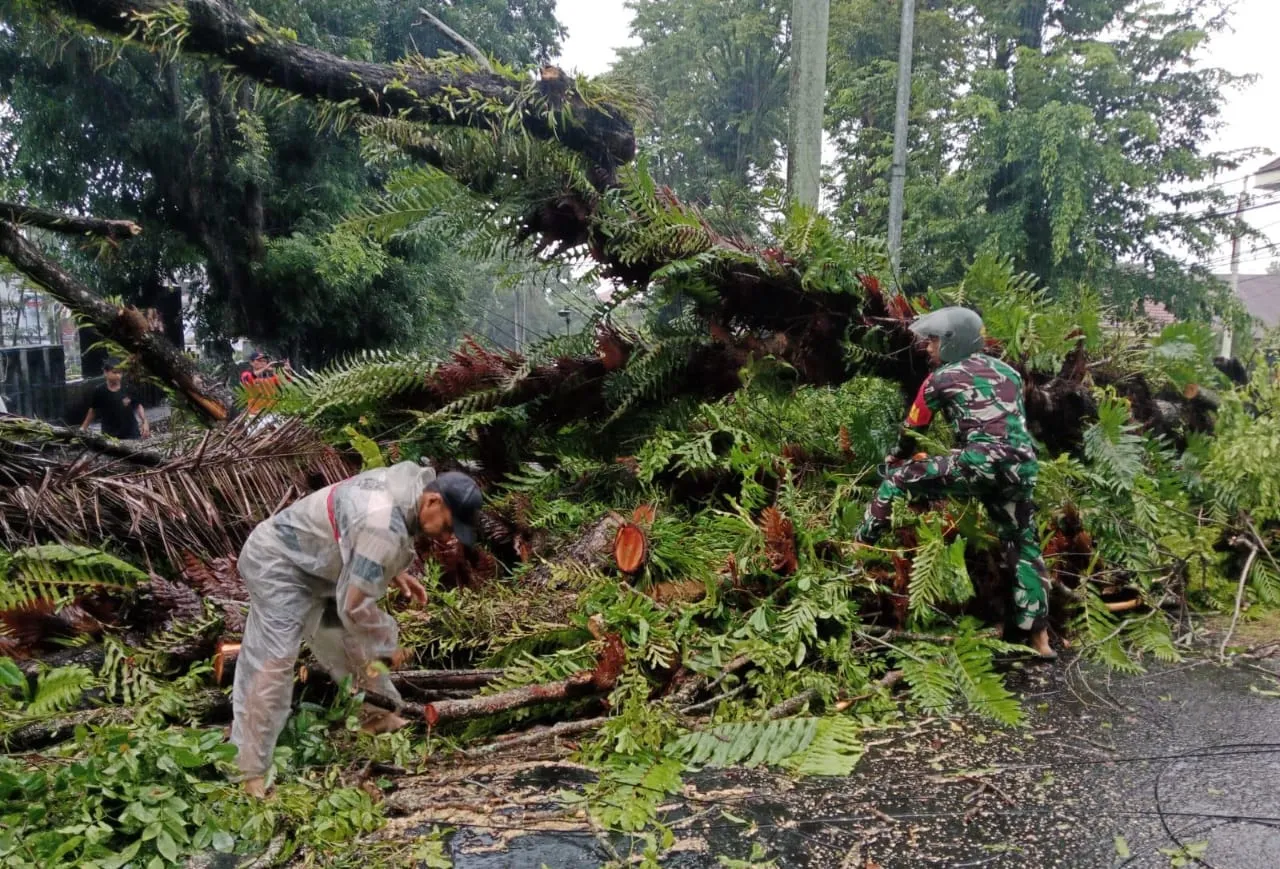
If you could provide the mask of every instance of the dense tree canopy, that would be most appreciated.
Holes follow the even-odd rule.
[[[365,162],[358,134],[318,128],[311,108],[215,71],[202,61],[164,57],[35,21],[29,4],[9,1],[0,6],[0,71],[0,99],[10,116],[0,158],[9,185],[42,205],[134,219],[146,227],[142,237],[105,258],[80,257],[74,266],[102,291],[167,311],[171,337],[179,334],[176,282],[193,281],[201,332],[207,340],[243,336],[310,363],[353,349],[448,340],[469,319],[461,299],[472,289],[461,261],[437,241],[378,243],[338,229],[338,222],[380,185],[383,176]],[[328,0],[301,3],[263,2],[253,7],[304,42],[352,59],[391,62],[417,50],[429,55],[460,49],[434,28],[421,22],[415,6],[383,1],[356,5]],[[554,52],[562,33],[551,0],[455,4],[439,9],[439,17],[504,63],[530,66]]]

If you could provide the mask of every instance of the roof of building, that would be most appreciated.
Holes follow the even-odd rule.
[[[1239,274],[1238,294],[1247,311],[1272,329],[1280,324],[1280,274]],[[1232,281],[1230,275],[1219,274],[1214,276],[1228,284]]]
[[[1176,318],[1163,303],[1147,299],[1143,301],[1143,313],[1147,320],[1156,325],[1163,327],[1176,322]]]
[[[1263,190],[1280,190],[1280,157],[1263,166],[1258,170],[1254,177],[1257,179],[1257,188]]]

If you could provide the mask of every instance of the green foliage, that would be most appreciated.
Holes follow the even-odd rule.
[[[1073,299],[1082,285],[1095,288],[1105,302],[1131,313],[1143,297],[1168,303],[1181,315],[1223,306],[1212,278],[1165,253],[1171,244],[1207,259],[1228,233],[1230,191],[1216,183],[1248,158],[1209,150],[1227,94],[1241,78],[1202,63],[1204,43],[1232,25],[1213,0],[1190,0],[1158,11],[1124,0],[1104,0],[1042,16],[1024,4],[984,0],[966,0],[917,9],[903,252],[909,286],[945,286],[956,282],[975,258],[988,253],[1011,254],[1017,269],[1037,275],[1053,297]],[[874,0],[847,0],[832,6],[831,45],[827,126],[835,156],[836,195],[840,217],[861,237],[883,237],[887,223],[899,22]],[[1039,327],[1022,313],[1023,326]]]
[[[365,412],[373,412],[390,401],[410,395],[422,387],[424,379],[438,363],[435,355],[423,351],[409,352],[365,351],[332,364],[326,370],[299,373],[281,387],[276,408],[281,413],[301,416],[313,420],[330,417],[352,421]]]
[[[1217,431],[1209,446],[1207,459],[1203,468],[1203,475],[1216,501],[1227,511],[1248,511],[1256,523],[1266,523],[1280,519],[1280,479],[1271,471],[1280,459],[1280,391],[1266,372],[1260,371],[1254,378],[1248,394],[1227,394],[1218,417]]]
[[[343,230],[341,219],[379,191],[388,174],[368,165],[359,132],[329,124],[335,113],[225,73],[179,53],[185,21],[169,11],[140,18],[158,50],[109,42],[23,3],[5,4],[8,35],[0,46],[0,96],[7,108],[0,163],[29,200],[53,208],[136,220],[148,230],[125,246],[72,245],[60,252],[90,285],[145,306],[164,305],[176,331],[181,302],[165,285],[188,282],[200,339],[212,342],[244,336],[302,364],[317,365],[352,349],[388,349],[448,339],[467,314],[459,305],[472,275],[443,239],[422,238],[377,242]],[[305,4],[265,0],[252,10],[285,38],[358,61],[446,66],[436,54],[457,49],[432,28],[417,28],[417,9],[383,0],[354,7],[335,0],[313,0]],[[521,66],[540,63],[556,51],[563,31],[548,0],[453,4],[436,12],[498,58]],[[65,141],[69,129],[94,129],[94,143]]]
[[[993,658],[998,654],[1020,651],[1019,647],[979,634],[970,619],[960,624],[952,642],[948,644],[919,642],[910,643],[891,653],[901,667],[913,701],[927,712],[941,712],[954,709],[961,701],[975,713],[1007,725],[1016,725],[1022,722],[1024,713],[1017,699],[1008,689],[995,669]]]
[[[1086,429],[1084,438],[1085,454],[1097,470],[1105,484],[1119,492],[1129,491],[1133,488],[1136,478],[1143,468],[1145,441],[1137,432],[1137,426],[1132,423],[1127,403],[1109,395],[1098,404],[1098,421]]]
[[[0,610],[17,608],[34,601],[45,600],[56,605],[68,602],[78,594],[98,589],[127,590],[148,579],[147,574],[117,557],[103,551],[81,546],[47,544],[23,549],[11,554],[0,553]]]
[[[1010,256],[984,252],[976,257],[959,284],[932,294],[937,304],[963,304],[973,306],[982,313],[987,336],[1001,342],[1005,358],[1035,371],[1056,374],[1068,355],[1082,338],[1087,349],[1096,350],[1100,342],[1103,313],[1096,296],[1088,292],[1079,292],[1068,302],[1053,301],[1034,276],[1018,269]]]
[[[43,717],[72,708],[79,702],[84,692],[96,683],[94,674],[84,666],[74,665],[59,667],[40,673],[33,691],[27,678],[10,658],[0,658],[0,689],[4,689],[4,702],[0,704],[0,708],[11,707],[5,709],[5,717],[12,717],[21,720]]]
[[[964,560],[966,541],[960,536],[949,544],[945,542],[942,530],[936,522],[916,525],[920,545],[913,554],[909,591],[909,611],[913,619],[926,623],[933,621],[934,608],[941,603],[965,603],[973,597],[974,592]]]
[[[348,438],[353,448],[360,454],[362,461],[362,471],[385,467],[386,463],[376,442],[360,433],[352,426],[348,425],[343,428],[343,432]]]
[[[844,776],[851,772],[864,750],[858,736],[858,727],[850,719],[839,717],[825,718],[794,718],[766,721],[721,724],[704,731],[686,733],[678,738],[670,748],[672,754],[684,758],[691,767],[766,766],[782,766],[802,775]]]
[[[1224,376],[1211,364],[1217,353],[1217,341],[1209,324],[1186,322],[1172,324],[1165,327],[1151,345],[1153,379],[1152,388],[1157,389],[1164,383],[1168,383],[1180,393],[1189,385],[1216,386],[1224,382]]]
[[[622,48],[615,75],[644,86],[653,100],[652,112],[643,117],[637,134],[657,179],[708,210],[708,217],[722,228],[750,234],[763,201],[759,188],[777,184],[779,143],[785,140],[785,109],[787,94],[787,45],[784,37],[790,7],[746,0],[710,5],[700,0],[637,0],[630,5],[633,15],[632,30],[639,40],[638,46]]]
[[[380,826],[382,820],[366,792],[337,786],[332,774],[281,784],[276,798],[268,803],[248,799],[227,778],[235,752],[218,730],[134,725],[130,727],[108,726],[92,731],[81,728],[76,736],[74,755],[47,757],[37,764],[19,757],[0,757],[0,856],[8,867],[82,866],[103,869],[133,865],[181,866],[189,855],[209,851],[246,853],[262,847],[281,829],[292,829],[292,846],[329,847]]]

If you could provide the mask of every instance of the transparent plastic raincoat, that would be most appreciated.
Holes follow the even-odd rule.
[[[304,639],[320,665],[337,680],[353,675],[356,686],[399,700],[398,693],[385,674],[370,674],[369,663],[390,657],[399,643],[396,621],[377,605],[392,580],[412,563],[418,521],[416,504],[425,487],[436,478],[434,471],[406,461],[389,468],[371,470],[307,496],[256,527],[242,549],[238,564],[250,597],[248,618],[237,662],[233,694],[234,717],[231,740],[239,749],[238,764],[244,778],[264,776],[271,763],[274,747],[290,711],[294,666]],[[353,606],[347,595],[354,589],[365,595]]]

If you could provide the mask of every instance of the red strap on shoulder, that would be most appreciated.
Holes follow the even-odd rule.
[[[326,507],[328,519],[332,530],[333,536],[335,541],[339,541],[340,537],[336,520],[334,504],[334,499],[338,486],[335,485],[331,487],[326,499]]]

